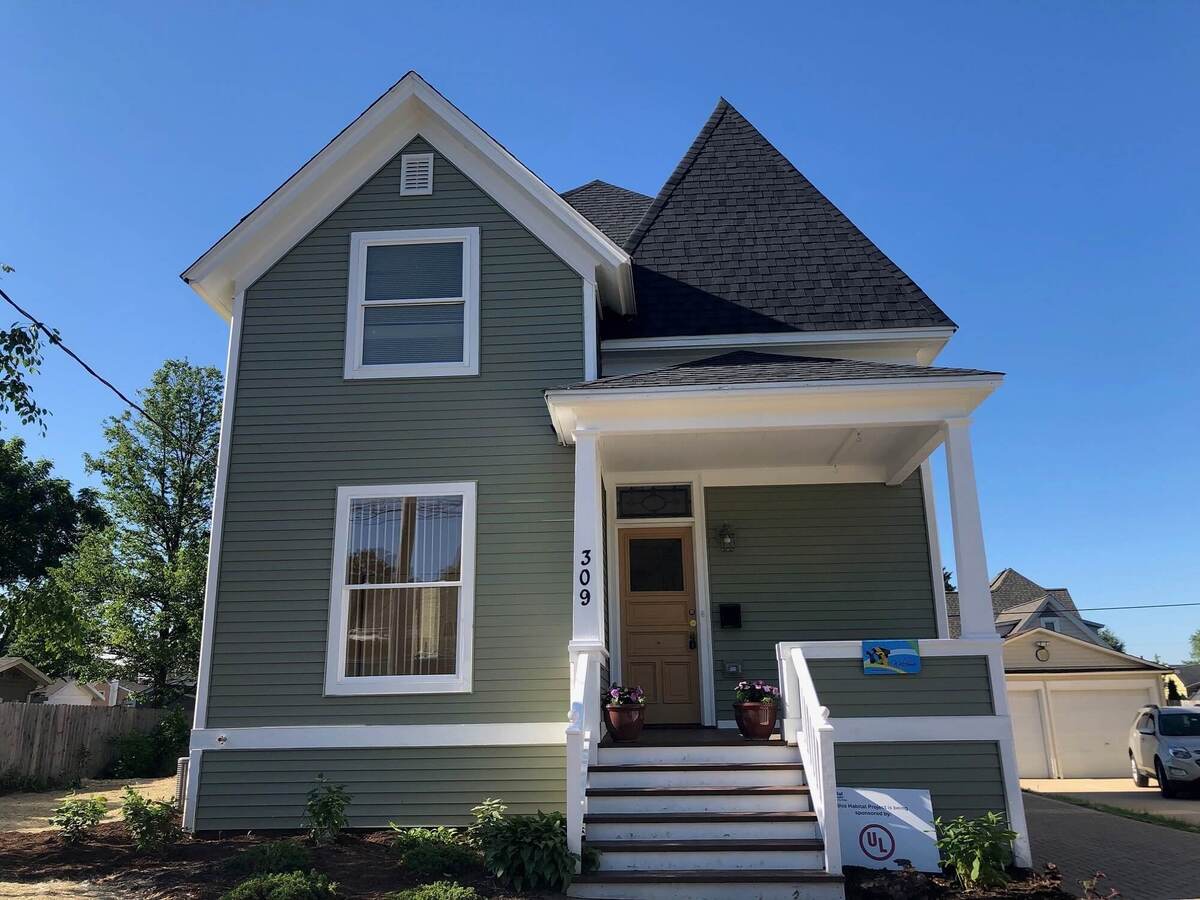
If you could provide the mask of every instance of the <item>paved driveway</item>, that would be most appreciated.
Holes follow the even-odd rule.
[[[1063,887],[1070,892],[1082,895],[1081,880],[1102,870],[1108,877],[1101,885],[1120,890],[1122,900],[1193,900],[1200,897],[1200,835],[1096,811],[1025,792],[1023,796],[1035,866],[1039,868],[1049,861],[1058,865],[1063,874]]]
[[[1108,779],[1021,779],[1022,788],[1046,794],[1057,794],[1066,795],[1093,802],[1175,818],[1200,827],[1200,791],[1189,797],[1174,799],[1163,798],[1157,787],[1137,788],[1130,778]]]

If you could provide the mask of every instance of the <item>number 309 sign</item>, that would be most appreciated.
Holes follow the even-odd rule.
[[[578,598],[581,606],[586,606],[591,602],[592,594],[590,587],[591,577],[592,549],[583,549],[579,563],[578,582]]]

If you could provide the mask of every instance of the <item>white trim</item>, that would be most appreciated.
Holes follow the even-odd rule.
[[[969,638],[984,638],[997,635],[988,574],[985,547],[968,419],[953,419],[945,422],[945,452],[949,489],[958,591],[960,628],[963,636]]]
[[[457,482],[339,487],[337,491],[335,536],[332,564],[324,691],[327,696],[469,693],[472,688],[473,627],[475,572],[476,482]],[[347,609],[349,591],[343,580],[348,548],[349,514],[351,502],[356,499],[435,496],[461,495],[463,499],[460,586],[458,609],[456,658],[456,675],[406,675],[345,677]]]
[[[478,226],[461,228],[413,229],[352,232],[350,241],[344,377],[350,379],[474,376],[479,374],[480,314],[480,234]],[[461,360],[440,362],[365,365],[362,361],[365,310],[367,306],[422,306],[460,303],[463,307],[463,352]],[[462,245],[462,297],[374,301],[366,301],[365,294],[367,251],[369,247],[435,243],[458,243]]]
[[[707,552],[707,525],[705,495],[706,484],[702,473],[696,473],[692,486],[692,505],[695,522],[693,530],[693,554],[696,570],[695,584],[697,592],[697,626],[700,648],[700,668],[702,711],[702,725],[711,726],[716,722],[715,672],[708,559]]]
[[[552,722],[391,725],[317,725],[271,726],[206,729],[192,734],[191,752],[206,751],[273,749],[378,748],[487,746],[562,745],[566,739],[566,721]]]
[[[413,196],[432,195],[434,190],[434,152],[424,153],[405,153],[401,155],[400,196]],[[428,182],[411,188],[408,184],[411,166],[424,166],[428,176]]]
[[[565,403],[571,400],[616,400],[630,397],[691,395],[708,396],[754,396],[772,392],[885,391],[900,391],[914,388],[949,389],[984,386],[993,389],[1002,383],[1003,377],[992,375],[959,375],[939,376],[936,369],[932,369],[931,374],[899,377],[836,379],[816,381],[770,381],[727,384],[663,385],[618,388],[602,387],[548,391],[546,397],[552,401]]]
[[[201,749],[189,749],[188,777],[184,795],[184,807],[182,811],[183,825],[184,830],[188,832],[194,832],[199,789],[200,771],[203,753]],[[196,740],[196,735],[205,733],[193,731],[192,740],[193,745]]]
[[[599,356],[597,348],[598,334],[598,325],[597,321],[598,303],[595,283],[584,278],[582,284],[583,321],[584,371],[584,379],[590,381],[599,377]]]
[[[600,450],[597,437],[589,432],[576,435],[574,470],[573,541],[570,608],[572,612],[572,643],[605,646],[605,579],[597,576],[605,570],[605,557]]]
[[[937,527],[935,495],[934,497],[932,468],[927,457],[919,467],[922,486],[922,493],[927,529],[927,538],[937,621],[938,637],[945,639],[950,638],[944,578],[942,572],[943,565],[941,557],[939,533]]]
[[[877,329],[857,331],[759,333],[676,336],[644,338],[612,339],[601,342],[602,351],[624,351],[662,349],[714,348],[768,344],[787,345],[820,344],[858,342],[939,341],[944,343],[952,337],[956,329],[952,327],[931,327],[929,328]]]
[[[230,331],[228,342],[223,400],[210,532],[210,543],[205,588],[193,728],[202,729],[206,726],[209,690],[210,686],[221,547],[239,361],[241,332],[244,316],[245,295],[240,292],[233,298]],[[193,776],[189,766],[189,783]]]

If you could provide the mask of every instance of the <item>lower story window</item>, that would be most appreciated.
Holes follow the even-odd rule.
[[[338,495],[326,692],[332,694],[368,694],[461,692],[470,691],[473,603],[475,508],[475,483],[340,487]]]

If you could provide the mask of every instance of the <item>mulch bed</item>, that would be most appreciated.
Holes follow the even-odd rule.
[[[954,880],[940,875],[932,875],[909,869],[898,872],[890,872],[852,867],[845,867],[845,891],[847,900],[956,900],[968,898],[972,900],[1072,900],[1077,896],[1063,890],[1061,886],[1062,877],[1055,867],[1048,865],[1046,871],[1041,873],[1024,870],[1012,870],[1013,881],[1001,888],[964,892]]]
[[[237,853],[259,843],[280,839],[280,835],[241,834],[187,838],[158,855],[148,856],[135,852],[122,822],[98,825],[87,841],[74,846],[64,845],[56,832],[0,832],[0,880],[32,882],[54,879],[91,882],[119,896],[147,900],[212,900],[248,876],[228,872],[226,863]],[[380,900],[386,893],[439,880],[406,872],[397,862],[388,832],[355,832],[345,834],[334,846],[315,847],[297,836],[312,852],[313,867],[338,883],[341,895],[352,900]],[[517,895],[503,889],[495,880],[481,873],[457,875],[450,879],[474,887],[482,896],[502,900],[539,897],[545,900],[559,895]]]

